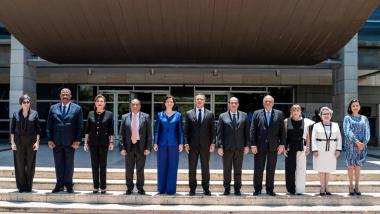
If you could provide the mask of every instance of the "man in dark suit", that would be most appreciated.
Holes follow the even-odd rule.
[[[144,170],[146,157],[150,152],[152,141],[152,132],[150,116],[147,114],[140,111],[141,107],[141,102],[137,99],[133,99],[131,102],[131,112],[123,115],[120,128],[121,150],[121,155],[126,156],[126,183],[127,189],[126,194],[128,195],[132,194],[134,186],[133,181],[133,176],[135,165],[136,165],[137,180],[136,184],[139,194],[144,195],[146,191],[143,189],[144,183]]]
[[[242,165],[243,159],[243,155],[247,154],[249,150],[249,122],[246,112],[238,111],[239,103],[238,99],[235,97],[231,97],[228,106],[230,110],[220,115],[219,120],[217,134],[217,138],[218,154],[223,157],[223,174],[224,178],[223,185],[225,189],[224,195],[230,195],[231,171],[233,165],[234,171],[234,185],[235,195],[241,195],[240,189],[242,184],[241,183]]]
[[[62,191],[65,185],[68,193],[73,193],[73,183],[74,161],[74,151],[78,148],[82,138],[83,124],[83,116],[81,107],[74,103],[70,102],[71,98],[71,91],[67,88],[61,89],[60,95],[61,103],[56,104],[51,107],[48,115],[47,126],[47,130],[48,146],[53,149],[55,166],[56,176],[57,181],[55,187],[51,192],[56,193]]]
[[[254,112],[250,129],[251,143],[251,148],[254,155],[254,186],[255,190],[254,195],[261,195],[264,166],[266,165],[266,193],[274,197],[277,194],[273,191],[274,187],[274,179],[277,159],[277,155],[283,153],[285,142],[284,117],[282,111],[273,109],[274,99],[272,96],[268,95],[263,98],[263,103],[264,109],[257,110]]]
[[[188,154],[189,166],[189,186],[190,188],[189,195],[193,196],[195,193],[197,185],[196,174],[198,159],[200,157],[202,173],[202,181],[203,193],[208,196],[211,195],[209,188],[210,173],[209,168],[210,153],[214,151],[215,145],[215,119],[214,114],[210,111],[204,108],[205,100],[205,96],[200,94],[195,97],[195,102],[196,108],[191,110],[187,111],[186,116],[185,128],[184,132],[185,138],[185,149]]]

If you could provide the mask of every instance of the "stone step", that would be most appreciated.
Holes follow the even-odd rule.
[[[348,205],[355,206],[379,206],[380,193],[365,193],[361,196],[349,196],[344,193],[341,194],[337,193],[330,196],[319,196],[319,194],[309,193],[298,196],[291,196],[284,194],[279,194],[274,197],[263,194],[258,196],[254,196],[250,194],[244,194],[240,196],[231,195],[227,196],[223,196],[221,192],[212,194],[212,196],[205,196],[201,193],[194,196],[188,196],[187,193],[180,192],[175,195],[160,195],[153,192],[149,192],[145,195],[139,195],[135,193],[127,196],[124,192],[116,191],[108,191],[107,194],[93,194],[89,191],[77,191],[73,194],[69,194],[65,192],[53,194],[48,190],[39,190],[32,193],[19,193],[14,189],[0,189],[0,201],[17,202],[35,202],[58,203],[77,203],[100,204],[119,204],[142,205],[226,205],[243,206],[247,205],[262,206],[319,206],[317,205],[340,206]]]
[[[277,213],[296,214],[303,213],[307,214],[311,213],[328,214],[344,213],[367,214],[372,214],[380,212],[380,206],[355,206],[351,205],[339,206],[325,206],[321,205],[317,206],[305,206],[301,205],[297,206],[259,206],[247,205],[243,206],[213,205],[206,205],[202,206],[196,205],[183,205],[179,206],[165,205],[139,205],[139,206],[124,204],[98,204],[76,203],[74,207],[72,203],[31,202],[26,202],[22,203],[5,201],[0,204],[0,213],[26,212],[31,213],[92,213],[90,214],[99,213],[103,214],[114,213],[141,214],[223,214],[239,214],[262,213]]]
[[[36,169],[35,178],[55,178],[55,169],[51,167],[37,167]],[[361,174],[361,181],[380,181],[380,170],[362,170]],[[91,168],[74,168],[74,179],[92,179]],[[116,180],[121,179],[125,179],[125,169],[107,169],[107,178],[115,179]],[[330,181],[347,181],[348,179],[346,170],[338,170],[330,174]],[[14,177],[14,167],[0,167],[0,177]],[[217,181],[223,181],[223,170],[210,170],[210,180]],[[157,180],[157,170],[153,169],[145,169],[145,180]],[[253,181],[253,170],[243,170],[242,175],[242,181]],[[307,181],[319,181],[319,177],[317,172],[312,170],[307,170]],[[188,170],[180,169],[178,172],[178,180],[188,180]],[[276,170],[275,180],[281,181],[285,181],[285,174],[284,170]],[[197,179],[201,181],[201,170],[197,170]]]
[[[35,178],[33,184],[33,189],[53,189],[55,185],[56,180],[47,178]],[[329,191],[339,193],[344,193],[348,192],[348,181],[330,181],[329,184]],[[380,181],[361,181],[361,192],[376,192],[380,193]],[[85,190],[89,191],[93,189],[92,179],[74,179],[74,190]],[[125,180],[113,180],[109,179],[107,182],[107,189],[111,191],[118,191],[126,189]],[[15,178],[0,178],[0,188],[16,188]],[[210,192],[220,192],[224,191],[223,181],[210,181]],[[319,188],[320,184],[319,181],[306,181],[306,192],[319,192]],[[145,183],[144,188],[146,191],[153,192],[157,191],[157,180],[146,180]],[[254,190],[252,181],[243,181],[242,186],[241,192],[252,193]],[[177,192],[185,192],[189,191],[188,181],[177,181]],[[275,181],[275,192],[286,192],[285,181]],[[198,185],[197,190],[202,192],[201,181],[198,181]],[[230,188],[233,190],[233,181]],[[265,181],[262,188],[265,189]]]

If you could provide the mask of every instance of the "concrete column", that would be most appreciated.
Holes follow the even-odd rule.
[[[30,53],[15,37],[11,36],[11,48],[10,71],[10,79],[9,117],[11,118],[14,112],[20,108],[19,101],[19,97],[24,94],[28,94],[32,100],[31,106],[34,110],[36,107],[36,72],[34,67],[27,64],[27,60],[30,56]]]
[[[357,33],[346,45],[340,52],[339,57],[342,63],[341,65],[333,70],[333,86],[334,84],[333,97],[332,102],[334,111],[333,120],[340,123],[342,122],[347,110],[349,101],[354,98],[358,98],[358,44]]]

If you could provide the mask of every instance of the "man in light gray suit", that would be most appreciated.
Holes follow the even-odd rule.
[[[217,140],[218,154],[223,157],[223,172],[224,178],[223,185],[225,189],[224,195],[230,195],[231,170],[233,165],[234,171],[234,185],[235,195],[241,195],[240,189],[242,184],[241,183],[241,179],[243,158],[243,154],[247,154],[249,150],[249,121],[246,113],[238,110],[239,104],[239,100],[235,97],[231,97],[228,106],[230,111],[223,113],[219,116],[219,120],[217,134]]]
[[[120,128],[121,149],[121,155],[126,156],[126,181],[127,189],[126,194],[128,195],[132,194],[134,186],[133,181],[133,176],[135,165],[136,165],[137,180],[136,184],[138,191],[138,193],[144,195],[146,191],[143,189],[144,183],[144,170],[146,157],[150,152],[152,141],[152,133],[150,116],[146,113],[140,112],[141,106],[141,102],[137,99],[133,99],[131,102],[131,112],[123,115]]]

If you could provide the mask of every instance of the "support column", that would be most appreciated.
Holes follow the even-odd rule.
[[[334,112],[333,121],[339,122],[341,124],[344,117],[347,113],[348,104],[351,99],[358,98],[358,44],[357,33],[346,45],[340,52],[339,57],[342,63],[340,67],[333,69],[333,82],[334,86],[332,104]]]
[[[11,36],[11,48],[10,71],[10,80],[9,113],[9,117],[12,118],[13,112],[17,111],[20,107],[19,102],[19,97],[24,94],[28,94],[31,98],[31,107],[36,110],[36,72],[34,67],[27,64],[27,60],[30,56],[30,53],[15,37]]]

